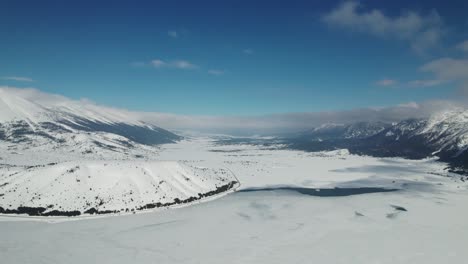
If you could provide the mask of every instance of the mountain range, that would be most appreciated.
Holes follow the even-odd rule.
[[[222,168],[202,168],[189,162],[160,160],[161,145],[177,143],[183,138],[152,123],[140,121],[138,113],[100,106],[86,100],[72,100],[56,95],[44,94],[36,90],[10,89],[1,88],[0,96],[0,213],[25,213],[31,215],[70,215],[127,212],[192,202],[233,189],[239,184],[231,173]],[[345,124],[327,124],[286,137],[251,138],[247,139],[231,138],[223,143],[228,144],[244,143],[264,145],[273,149],[283,146],[292,149],[307,151],[339,150],[346,149],[352,154],[386,157],[400,157],[412,159],[435,157],[449,164],[450,171],[466,174],[468,170],[468,110],[460,110],[441,112],[430,117],[421,119],[407,119],[396,123],[374,122],[360,122]]]
[[[436,113],[429,118],[417,119],[407,119],[393,124],[378,122],[361,122],[349,124],[326,124],[311,130],[303,132],[297,135],[284,138],[289,147],[308,151],[317,151],[337,149],[348,149],[350,153],[382,157],[401,157],[413,159],[420,159],[430,157],[438,157],[441,161],[448,162],[453,171],[465,171],[468,167],[468,111],[463,109]]]

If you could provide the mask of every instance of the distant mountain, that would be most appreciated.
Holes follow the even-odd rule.
[[[391,126],[392,125],[381,122],[356,122],[358,123],[346,124],[326,124],[300,134],[299,137],[320,141],[326,140],[337,139],[353,139],[366,138],[376,134],[382,131]]]
[[[468,170],[468,110],[457,110],[440,113],[426,119],[408,119],[395,124],[375,123],[358,123],[343,125],[325,125],[295,137],[285,139],[291,148],[312,151],[330,150],[344,148],[348,149],[351,153],[385,157],[402,157],[416,159],[431,157],[439,157],[441,161],[449,162],[453,170]]]

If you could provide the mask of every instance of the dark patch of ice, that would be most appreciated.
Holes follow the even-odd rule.
[[[250,188],[237,191],[243,193],[254,192],[277,191],[290,191],[299,193],[305,195],[315,196],[322,197],[337,197],[357,195],[373,193],[379,193],[392,192],[399,191],[399,189],[390,189],[375,187],[370,187],[348,188],[320,188],[322,189],[299,187],[269,187],[265,188]]]

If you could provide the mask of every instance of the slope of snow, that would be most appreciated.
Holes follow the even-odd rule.
[[[180,162],[170,161],[155,161],[151,162],[139,161],[83,161],[79,162],[69,162],[24,168],[10,167],[3,169],[0,175],[1,182],[0,186],[0,204],[5,210],[23,207],[47,207],[46,213],[54,210],[65,211],[78,211],[82,213],[94,208],[98,211],[134,211],[145,205],[158,203],[165,204],[173,203],[175,199],[184,200],[204,194],[214,190],[219,186],[230,183],[234,178],[222,169],[200,169]]]

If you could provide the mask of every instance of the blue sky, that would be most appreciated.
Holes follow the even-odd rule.
[[[0,6],[0,85],[19,87],[35,87],[46,92],[56,93],[75,98],[88,98],[98,103],[135,110],[204,115],[256,115],[292,112],[309,112],[398,105],[403,103],[457,98],[464,93],[468,77],[468,21],[466,1],[386,1],[257,1],[118,1],[111,4],[94,1],[19,1],[2,0]]]

